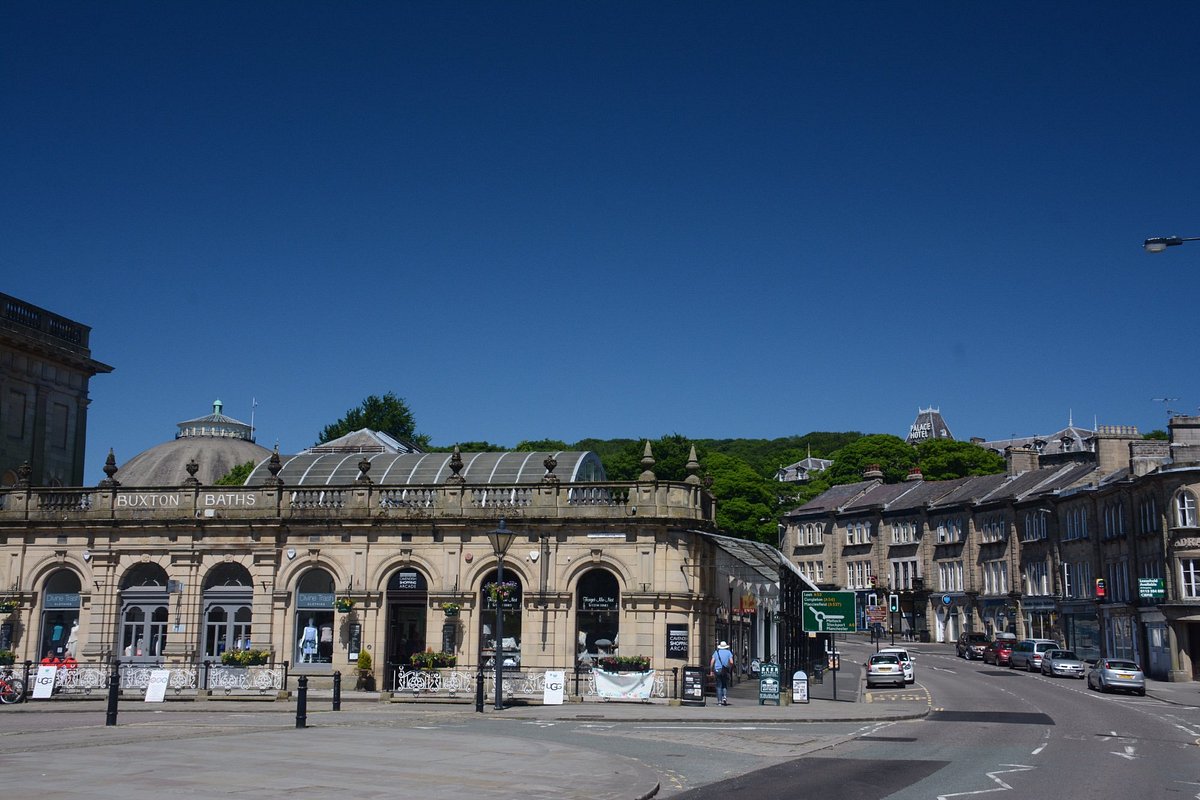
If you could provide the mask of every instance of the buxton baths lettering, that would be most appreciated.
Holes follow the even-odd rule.
[[[237,493],[230,493],[228,494],[205,494],[203,497],[203,505],[210,507],[230,507],[237,506],[244,507],[255,506],[256,496],[250,493],[243,494]]]
[[[117,494],[116,499],[116,506],[133,508],[142,507],[180,507],[180,496],[176,494],[165,495],[161,494]]]

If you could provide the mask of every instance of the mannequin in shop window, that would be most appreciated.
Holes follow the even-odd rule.
[[[73,620],[72,624],[70,628],[66,645],[66,655],[71,658],[75,658],[78,641],[78,620]]]
[[[301,663],[312,663],[315,659],[317,648],[317,643],[318,633],[314,619],[309,618],[307,626],[303,630],[300,643],[301,655]]]

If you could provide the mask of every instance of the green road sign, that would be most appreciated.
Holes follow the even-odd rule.
[[[802,629],[806,632],[824,632],[839,633],[856,631],[856,593],[849,591],[836,592],[826,591],[802,591]]]
[[[1138,578],[1139,598],[1157,599],[1161,599],[1165,597],[1164,582],[1162,578]]]

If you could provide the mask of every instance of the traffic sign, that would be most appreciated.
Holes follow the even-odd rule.
[[[804,591],[802,595],[802,629],[807,632],[820,632],[837,633],[857,631],[856,594],[851,591],[832,592],[828,591]]]
[[[886,607],[879,605],[871,605],[866,607],[866,613],[867,621],[873,623],[884,623],[886,620],[887,611]]]

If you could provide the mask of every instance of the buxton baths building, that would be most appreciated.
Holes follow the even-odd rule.
[[[1132,427],[1099,427],[1080,448],[1044,455],[1034,446],[1007,449],[1008,474],[926,482],[916,470],[905,483],[884,485],[881,472],[868,472],[860,483],[836,486],[786,516],[781,546],[807,578],[822,587],[857,591],[862,603],[886,606],[895,594],[901,610],[891,618],[896,631],[918,638],[951,643],[964,631],[1010,631],[1021,637],[1043,637],[1061,640],[1085,657],[1133,657],[1153,678],[1200,681],[1200,518],[1196,509],[1200,488],[1200,417],[1176,416],[1169,422],[1169,441],[1144,441]]]
[[[655,695],[675,693],[685,665],[705,665],[718,640],[729,639],[745,664],[752,658],[780,661],[787,675],[823,653],[823,643],[799,632],[800,591],[813,588],[775,547],[724,537],[715,528],[715,506],[693,454],[685,482],[658,481],[648,443],[637,482],[609,482],[595,453],[422,453],[367,430],[299,454],[264,458],[242,487],[201,483],[193,437],[209,435],[217,446],[249,434],[224,415],[216,424],[180,423],[186,477],[174,485],[127,485],[111,453],[101,486],[75,489],[37,487],[24,480],[0,493],[0,580],[4,580],[4,643],[20,660],[71,659],[73,675],[85,664],[173,665],[171,686],[188,691],[223,685],[212,673],[226,653],[267,650],[272,664],[325,686],[334,672],[354,671],[360,653],[372,654],[371,678],[383,689],[409,689],[414,654],[453,653],[465,678],[473,681],[475,665],[493,666],[498,648],[506,668],[506,693],[523,691],[514,681],[552,669],[567,670],[568,692],[604,656],[646,656],[656,674]],[[501,565],[489,535],[502,528],[515,535]],[[148,463],[161,476],[165,457],[160,450]],[[132,671],[122,685],[138,686]],[[268,687],[280,688],[277,670]]]

